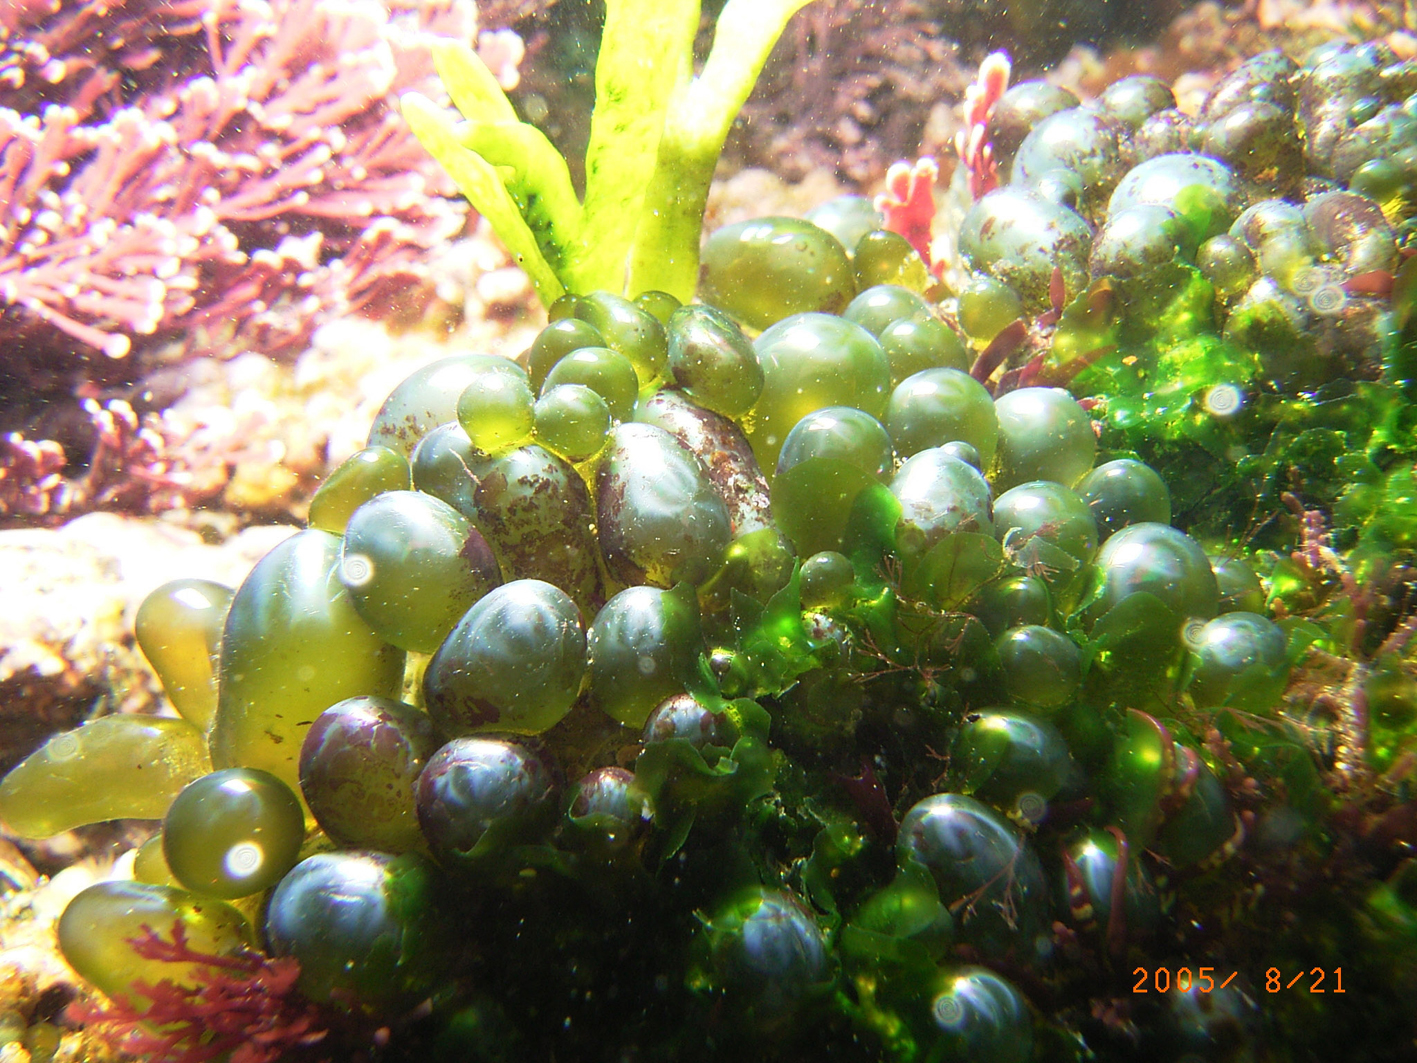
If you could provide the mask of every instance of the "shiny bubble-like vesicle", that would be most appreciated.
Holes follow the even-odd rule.
[[[374,852],[349,850],[315,854],[298,863],[274,889],[266,909],[265,938],[273,955],[293,957],[299,964],[299,988],[308,999],[340,1009],[380,1014],[391,1008],[410,1006],[429,992],[442,965],[440,938],[433,930],[438,918],[429,898],[432,878],[426,859],[412,854],[400,857]]]
[[[894,321],[911,315],[918,311],[928,309],[929,303],[918,293],[899,285],[883,284],[870,287],[856,296],[841,313],[842,318],[860,325],[879,340],[884,329]]]
[[[219,900],[169,886],[117,880],[102,881],[81,891],[68,903],[56,926],[59,950],[68,964],[88,982],[112,997],[131,999],[141,1007],[145,999],[153,999],[150,990],[165,979],[181,989],[196,991],[207,982],[211,969],[205,964],[140,956],[132,944],[152,933],[171,945],[179,926],[189,949],[195,952],[222,957],[253,949],[257,942],[251,927],[239,910]]]
[[[1153,595],[1180,617],[1205,620],[1215,616],[1219,601],[1218,585],[1209,560],[1198,542],[1176,529],[1159,523],[1143,522],[1126,527],[1111,536],[1098,552],[1095,565],[1101,584],[1097,606],[1101,611],[1118,605],[1133,593],[1144,592]]]
[[[1082,292],[1088,281],[1087,260],[1092,237],[1087,222],[1075,211],[1051,201],[1035,191],[1018,186],[1007,186],[984,195],[966,215],[959,232],[959,250],[973,269],[988,274],[1017,291],[1025,307],[1035,313],[1048,309],[1054,270],[1060,271],[1066,293]]]
[[[1073,770],[1073,763],[1063,736],[1052,723],[1026,715],[990,710],[967,717],[955,739],[951,766],[973,796],[1036,821],[1047,804],[1063,788]]]
[[[591,528],[591,498],[583,479],[569,463],[544,447],[532,444],[508,452],[481,471],[474,494],[474,522],[497,553],[504,579],[538,579],[552,584],[567,593],[586,614],[598,608],[605,596],[597,560],[597,543]]]
[[[444,733],[456,735],[484,729],[535,735],[551,727],[568,712],[580,692],[586,662],[585,634],[579,609],[563,591],[541,580],[516,580],[491,591],[466,612],[433,656],[424,675],[423,692],[429,715]]]
[[[730,317],[710,306],[690,305],[675,311],[668,323],[668,365],[675,381],[698,405],[729,417],[739,417],[752,408],[762,391],[764,376],[752,343]]]
[[[956,921],[960,936],[980,946],[1028,943],[1039,929],[1047,892],[1037,855],[1003,816],[979,800],[957,793],[933,794],[917,803],[902,817],[897,844],[897,859],[902,866],[919,865],[933,875],[942,905],[949,906],[970,897],[967,917]]]
[[[255,769],[233,768],[212,772],[185,787],[168,809],[162,825],[163,851],[167,867],[183,886],[197,893],[228,899],[242,898],[273,886],[294,865],[305,837],[304,815],[294,792],[273,774]]]
[[[1000,494],[994,501],[994,529],[1001,542],[1024,564],[1033,564],[1050,577],[1062,577],[1086,565],[1096,552],[1099,539],[1097,524],[1092,511],[1078,493],[1059,483],[1037,480],[1018,485]]]
[[[862,327],[838,317],[821,313],[803,313],[784,319],[765,331],[754,344],[764,373],[764,389],[747,423],[748,435],[761,467],[766,471],[775,469],[778,455],[791,429],[811,412],[831,406],[852,406],[878,418],[884,413],[889,391],[890,364],[878,340]]]
[[[384,446],[406,457],[410,456],[421,439],[436,426],[457,420],[457,401],[463,392],[483,371],[492,370],[524,379],[525,371],[506,359],[492,355],[470,354],[453,356],[436,361],[414,372],[394,389],[378,411],[368,438],[368,446]]]
[[[55,735],[0,780],[0,819],[21,838],[42,838],[92,823],[121,818],[160,819],[173,799],[186,785],[210,771],[211,762],[204,733],[187,720],[137,715],[114,715],[93,720],[79,728]]]
[[[728,313],[751,328],[764,329],[793,314],[805,312],[839,312],[856,293],[855,276],[845,249],[834,236],[808,221],[784,217],[764,217],[729,225],[715,231],[705,243],[700,260],[700,299]]]
[[[577,384],[588,387],[602,397],[614,419],[625,420],[631,417],[640,385],[633,363],[623,355],[609,347],[589,347],[578,349],[565,356],[553,366],[547,375],[540,392],[543,396],[556,387],[568,384]]]
[[[696,602],[683,595],[651,587],[630,587],[611,598],[591,623],[586,642],[591,701],[609,716],[630,727],[641,728],[651,711],[669,696],[682,692],[694,673],[703,644]]]
[[[490,546],[468,519],[446,502],[419,491],[385,491],[361,506],[348,519],[338,574],[359,613],[384,640],[402,649],[430,653],[437,649],[459,618],[484,594],[501,583],[502,576]]]
[[[600,459],[596,479],[596,506],[601,550],[610,574],[626,584],[646,583],[665,588],[680,582],[703,583],[719,568],[731,537],[731,524],[726,506],[707,478],[698,459],[665,430],[646,424],[622,424],[613,429]]]
[[[589,323],[603,336],[606,345],[623,355],[633,367],[640,388],[654,386],[664,375],[668,365],[666,329],[653,314],[621,296],[607,291],[596,291],[579,296],[575,312],[576,317]]]
[[[892,443],[886,430],[877,419],[861,410],[848,406],[834,406],[815,411],[805,416],[789,433],[780,452],[776,471],[778,475],[812,458],[831,458],[844,461],[884,481],[893,471]]]
[[[929,1017],[933,1032],[930,1059],[951,1063],[964,1063],[969,1060],[987,1060],[991,1063],[1026,1063],[1033,1055],[1033,1036],[1032,1021],[1025,998],[1013,984],[993,971],[979,966],[941,970],[933,990],[924,995],[929,1005]]]
[[[1188,690],[1198,706],[1231,705],[1261,712],[1271,710],[1277,705],[1289,677],[1288,641],[1283,630],[1267,617],[1252,612],[1232,611],[1212,619],[1202,627],[1193,643],[1193,666]]]
[[[477,374],[462,392],[456,406],[457,418],[473,445],[490,454],[499,454],[526,441],[532,432],[534,420],[533,406],[534,398],[527,381],[516,375],[494,370],[487,370]]]
[[[453,739],[437,751],[420,774],[414,790],[419,824],[430,847],[439,861],[456,866],[496,855],[502,847],[533,842],[550,827],[557,808],[559,786],[556,768],[533,748],[507,739],[473,736]]]
[[[1058,709],[1070,703],[1077,693],[1082,681],[1082,653],[1075,642],[1065,634],[1039,623],[1011,627],[999,636],[995,644],[1001,670],[1002,685],[1012,700],[1035,710],[1048,711]]]
[[[891,492],[900,503],[901,515],[896,534],[898,551],[909,556],[922,555],[951,532],[962,530],[990,535],[994,531],[989,485],[977,469],[937,448],[919,451],[902,465],[889,485]]]
[[[1027,387],[1009,392],[994,402],[998,424],[998,449],[994,483],[1000,491],[1033,480],[1053,481],[1068,487],[1074,486],[1093,468],[1098,442],[1088,415],[1066,391],[1057,388]]]
[[[299,788],[297,760],[302,740],[311,722],[328,706],[355,695],[394,697],[402,684],[404,653],[383,640],[357,610],[349,593],[340,586],[341,538],[312,529],[292,536],[260,560],[233,597],[222,639],[218,707],[209,738],[214,767],[254,767],[269,771],[293,789]]]
[[[553,367],[563,358],[580,348],[605,347],[605,337],[590,323],[573,316],[550,321],[538,334],[522,358],[526,366],[529,385],[536,394],[544,394],[545,379]]]
[[[311,499],[308,516],[308,527],[343,535],[352,512],[384,491],[408,490],[412,485],[410,464],[407,455],[382,445],[372,445],[362,449],[347,459],[330,474]]]
[[[825,936],[803,901],[786,891],[757,888],[746,891],[725,904],[707,923],[715,975],[722,986],[745,1004],[757,1017],[771,1021],[783,1015],[828,977],[830,960]]]
[[[893,391],[889,399],[884,419],[896,451],[904,459],[925,449],[957,441],[965,442],[974,447],[985,466],[993,462],[998,445],[999,427],[993,399],[983,386],[966,372],[950,368],[926,369],[906,378]]]
[[[331,706],[314,721],[303,742],[299,764],[300,783],[307,805],[323,830],[344,845],[392,853],[418,849],[423,843],[417,821],[412,788],[425,763],[443,742],[427,714],[403,703],[383,698],[355,697]]]
[[[653,813],[648,797],[638,785],[632,772],[620,767],[603,767],[590,771],[576,783],[567,816],[576,826],[601,842],[611,846],[622,846],[644,833]]]
[[[209,580],[181,579],[162,585],[144,598],[135,619],[135,637],[142,651],[162,681],[163,690],[179,714],[200,728],[208,727],[215,713],[217,701],[216,667],[222,629],[234,590],[229,587]]]
[[[1078,485],[1077,491],[1091,510],[1103,539],[1129,525],[1144,522],[1169,524],[1171,520],[1171,503],[1169,489],[1159,475],[1148,465],[1133,459],[1115,459],[1092,469]]]

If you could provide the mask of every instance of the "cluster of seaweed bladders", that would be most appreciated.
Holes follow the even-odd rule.
[[[565,296],[521,359],[458,354],[418,371],[392,392],[361,450],[313,498],[308,527],[271,551],[237,590],[186,580],[155,591],[138,616],[138,636],[181,718],[108,718],[54,738],[3,781],[0,814],[34,836],[117,815],[164,818],[128,881],[99,883],[75,898],[58,926],[62,950],[81,975],[139,1015],[161,982],[198,982],[206,970],[134,951],[144,929],[212,955],[254,949],[299,961],[299,988],[331,1027],[313,1056],[478,1060],[828,1059],[909,1061],[1414,1059],[1417,922],[1412,786],[1417,714],[1413,669],[1417,332],[1410,320],[1417,167],[1417,65],[1372,45],[1323,47],[1299,65],[1275,52],[1245,62],[1189,117],[1156,79],[1124,78],[1089,105],[1038,81],[1014,86],[997,105],[989,132],[1008,183],[974,203],[958,234],[960,290],[948,292],[864,199],[833,200],[805,220],[766,218],[722,228],[707,239],[697,304],[656,293]]]

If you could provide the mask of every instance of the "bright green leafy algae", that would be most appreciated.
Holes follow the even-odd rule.
[[[480,213],[489,219],[547,305],[566,292],[662,290],[687,303],[697,283],[699,234],[710,179],[729,129],[787,19],[810,0],[730,0],[719,16],[716,44],[697,77],[692,72],[692,45],[699,23],[698,3],[609,0],[596,75],[597,100],[587,152],[585,199],[577,200],[565,161],[537,128],[520,120],[490,72],[467,44],[448,42],[433,46],[439,74],[465,121],[456,125],[427,99],[411,92],[401,101],[407,122]]]

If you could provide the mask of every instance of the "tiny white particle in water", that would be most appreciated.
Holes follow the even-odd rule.
[[[1020,795],[1017,801],[1017,810],[1022,817],[1031,823],[1040,823],[1047,811],[1047,800],[1041,795],[1034,792],[1027,792]]]
[[[1202,619],[1192,618],[1185,623],[1182,632],[1183,638],[1187,645],[1195,648],[1199,647],[1206,624]]]
[[[373,578],[374,566],[371,560],[367,556],[360,554],[353,554],[344,556],[340,568],[340,579],[347,587],[356,588],[364,586]]]
[[[264,857],[261,847],[253,842],[244,842],[233,846],[227,852],[223,861],[224,869],[233,877],[247,877],[255,873],[262,865]]]
[[[1209,389],[1205,396],[1204,402],[1207,410],[1215,416],[1228,417],[1238,412],[1244,406],[1244,395],[1237,386],[1230,384],[1218,384]]]
[[[1338,284],[1325,284],[1312,292],[1309,296],[1308,301],[1310,306],[1316,313],[1327,316],[1336,315],[1342,312],[1348,304],[1348,297],[1346,291]]]
[[[954,995],[941,995],[934,1003],[933,1011],[936,1022],[941,1026],[948,1029],[953,1028],[960,1024],[964,1018],[964,1010],[960,1001]]]

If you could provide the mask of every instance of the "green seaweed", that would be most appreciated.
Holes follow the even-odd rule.
[[[693,44],[701,12],[696,1],[608,0],[596,75],[596,99],[585,162],[586,186],[583,202],[576,197],[566,161],[538,128],[520,120],[494,77],[467,43],[442,41],[432,49],[438,72],[463,121],[459,122],[418,92],[402,96],[403,115],[422,144],[442,165],[475,208],[488,219],[547,306],[564,293],[666,291],[687,302],[697,286],[699,236],[710,180],[730,127],[789,17],[812,0],[730,0],[721,13],[714,45],[699,76],[693,75]]]

